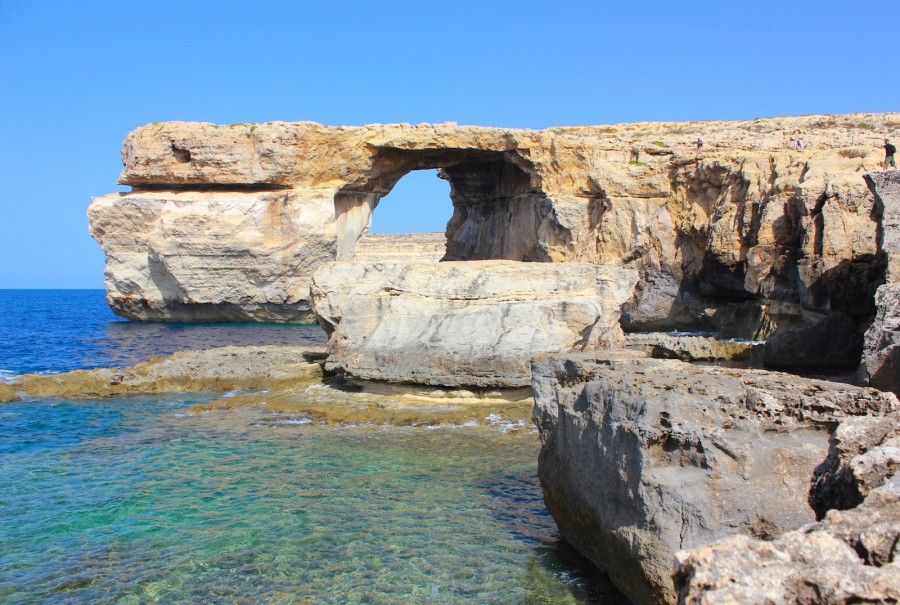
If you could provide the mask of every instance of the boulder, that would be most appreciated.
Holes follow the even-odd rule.
[[[314,273],[311,292],[312,306],[329,335],[327,365],[362,379],[447,386],[508,387],[527,386],[531,383],[529,361],[534,354],[589,350],[621,344],[623,336],[619,323],[619,307],[630,297],[638,275],[627,268],[575,263],[526,263],[507,261],[472,261],[429,264],[395,262],[367,264],[340,262],[325,264]]]
[[[694,366],[683,362],[594,353],[546,357],[533,361],[534,416],[542,442],[538,468],[545,501],[566,540],[608,574],[614,583],[635,603],[675,602],[676,592],[670,572],[675,553],[740,534],[768,540],[815,520],[815,512],[806,499],[811,479],[829,452],[829,433],[840,419],[852,416],[887,414],[900,406],[894,394],[767,371]]]

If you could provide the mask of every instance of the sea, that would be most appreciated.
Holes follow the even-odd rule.
[[[503,431],[494,426],[444,427],[323,426],[259,409],[191,415],[185,409],[217,396],[196,393],[89,401],[38,399],[0,405],[0,603],[527,603],[625,603],[613,587],[562,540],[543,503],[536,472],[538,441],[533,431]],[[315,325],[222,324],[184,325],[128,322],[109,312],[103,290],[0,290],[0,380],[13,381],[18,374],[126,365],[174,351],[228,345],[325,343],[323,331]]]

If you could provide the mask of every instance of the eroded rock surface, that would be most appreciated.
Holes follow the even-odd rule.
[[[728,122],[630,124],[537,131],[438,125],[381,125],[333,128],[307,122],[223,126],[201,123],[158,123],[134,130],[124,142],[122,183],[133,186],[134,192],[97,198],[90,211],[92,233],[107,253],[107,285],[111,306],[122,315],[139,319],[309,319],[306,289],[313,271],[324,260],[353,260],[380,199],[410,170],[436,167],[450,183],[454,212],[446,230],[445,260],[569,261],[627,265],[640,273],[639,285],[623,316],[628,330],[722,329],[746,303],[741,337],[811,324],[832,312],[864,321],[872,314],[871,297],[879,278],[876,202],[860,176],[881,162],[879,127],[900,120],[900,114],[856,114]],[[789,138],[800,133],[809,145],[803,152],[789,148]]]
[[[524,263],[504,261],[474,261],[427,264],[394,262],[368,264],[337,262],[321,266],[312,279],[312,305],[329,335],[328,364],[362,379],[449,386],[513,387],[531,384],[529,361],[534,354],[588,350],[621,344],[623,336],[619,321],[619,308],[631,295],[638,274],[628,268],[572,263]]]
[[[876,199],[876,211],[882,221],[879,233],[880,244],[887,264],[886,283],[879,287],[875,295],[875,317],[865,334],[862,357],[858,375],[860,382],[900,395],[900,172],[894,171],[866,174],[866,180]]]
[[[762,363],[765,343],[760,341],[728,339],[702,335],[652,332],[626,334],[625,341],[627,347],[642,351],[652,358],[677,359],[684,361],[739,361],[754,365]]]
[[[770,543],[744,535],[736,536],[712,545],[677,554],[674,577],[681,603],[725,604],[730,603],[900,603],[900,477],[895,473],[900,465],[900,415],[845,419],[835,433],[829,458],[817,472],[810,499],[825,516],[823,520],[784,534]]]
[[[674,602],[677,594],[670,574],[674,553],[740,534],[770,539],[815,520],[815,512],[806,499],[812,477],[829,453],[829,433],[838,421],[851,416],[889,414],[900,405],[893,394],[767,371],[694,366],[678,361],[593,353],[551,357],[533,362],[534,416],[542,438],[539,473],[547,505],[565,538],[609,575],[621,590],[636,603]]]

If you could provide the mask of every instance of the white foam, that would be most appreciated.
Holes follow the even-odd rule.
[[[498,427],[501,433],[507,433],[512,430],[520,430],[525,428],[529,425],[526,422],[521,420],[517,421],[513,421],[507,420],[496,414],[491,414],[485,418],[490,425]]]
[[[312,424],[312,420],[308,418],[301,418],[299,419],[287,419],[278,421],[276,424],[283,425],[307,425]]]
[[[19,375],[17,373],[10,370],[0,369],[0,383],[9,384],[15,382]]]

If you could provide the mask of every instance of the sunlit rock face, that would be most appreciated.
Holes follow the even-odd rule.
[[[900,172],[894,171],[866,174],[866,181],[876,198],[876,213],[880,217],[879,244],[885,257],[886,268],[886,283],[879,287],[875,296],[876,315],[865,334],[862,360],[858,374],[861,381],[883,390],[888,390],[900,395]]]
[[[651,123],[531,130],[467,127],[454,124],[329,127],[307,122],[225,126],[205,123],[157,123],[137,129],[124,141],[121,183],[132,186],[133,192],[98,198],[90,209],[91,232],[107,253],[107,286],[114,311],[136,319],[197,320],[251,319],[293,321],[310,319],[307,289],[313,270],[325,260],[354,260],[381,198],[409,171],[431,167],[450,182],[454,212],[444,237],[443,259],[595,263],[626,266],[638,272],[640,280],[622,315],[626,330],[690,329],[735,330],[744,336],[764,336],[799,325],[810,326],[833,312],[845,315],[862,329],[874,310],[871,299],[880,277],[878,224],[874,198],[860,176],[880,163],[880,127],[900,120],[900,114],[855,114],[731,122]],[[808,144],[804,152],[789,148],[789,138],[799,130]]]
[[[507,261],[473,261],[430,264],[393,262],[368,264],[341,262],[325,264],[313,276],[312,303],[319,320],[329,334],[328,365],[356,377],[383,381],[447,386],[508,387],[528,386],[531,382],[529,360],[536,354],[591,350],[623,344],[623,336],[619,321],[619,308],[631,295],[638,274],[628,268],[577,263],[523,263]]]
[[[739,535],[744,542],[753,538],[768,540],[815,521],[824,500],[833,509],[833,496],[810,498],[810,487],[816,477],[822,478],[816,494],[837,491],[829,487],[843,481],[840,472],[835,479],[827,471],[846,462],[831,450],[833,426],[849,418],[867,422],[883,416],[889,428],[897,421],[888,417],[900,407],[894,394],[775,372],[694,365],[674,360],[643,359],[635,352],[596,352],[587,354],[550,356],[533,361],[534,418],[542,441],[538,470],[547,506],[567,541],[611,576],[612,581],[635,603],[674,603],[679,596],[671,574],[675,553]],[[702,580],[692,587],[690,603],[706,602]],[[769,602],[765,598],[726,598],[709,602]],[[897,535],[896,515],[884,517],[893,534]],[[737,565],[713,573],[736,572]],[[863,475],[885,475],[876,470]]]

